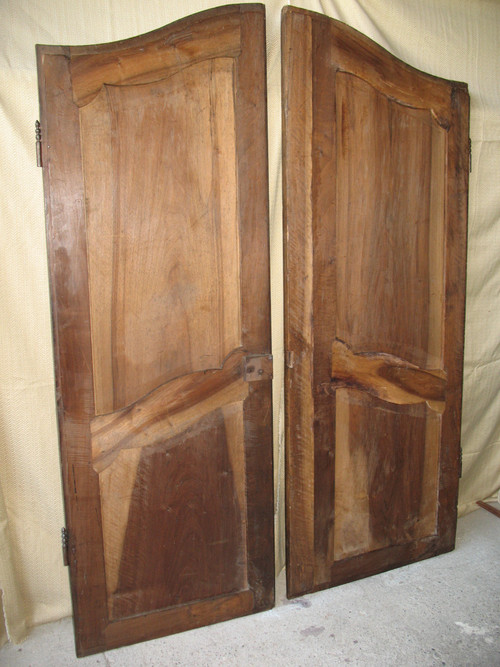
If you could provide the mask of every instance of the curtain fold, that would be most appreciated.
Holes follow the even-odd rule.
[[[17,644],[27,636],[26,611],[23,597],[19,588],[19,578],[16,572],[15,560],[12,550],[12,541],[9,529],[9,523],[1,485],[0,483],[0,601],[0,647],[9,639]]]

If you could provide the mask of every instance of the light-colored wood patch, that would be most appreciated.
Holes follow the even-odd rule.
[[[87,209],[87,230],[95,401],[97,415],[125,407],[168,380],[194,371],[219,367],[230,351],[241,344],[239,227],[233,87],[233,59],[223,58],[188,67],[166,80],[150,84],[126,86],[105,86],[94,101],[80,110]]]
[[[92,357],[94,396],[96,415],[111,412],[114,408],[113,368],[112,363],[112,302],[113,286],[111,278],[113,274],[114,246],[115,242],[113,227],[115,193],[111,176],[113,167],[112,150],[112,126],[107,91],[104,87],[93,102],[80,110],[80,126],[82,149],[83,171],[85,176],[87,252],[89,295],[91,316]]]
[[[434,123],[432,127],[430,200],[429,223],[429,272],[430,276],[429,305],[428,363],[428,368],[442,368],[444,364],[444,334],[445,282],[445,227],[446,213],[445,206],[447,134],[443,128]]]
[[[119,579],[119,571],[122,555],[123,546],[136,475],[141,453],[141,449],[130,449],[119,453],[113,465],[103,470],[99,476],[104,553],[106,580],[106,585],[108,596],[108,613],[112,616],[112,601],[111,597],[117,587]]]
[[[226,364],[222,371],[213,371],[206,377],[202,376],[182,378],[168,383],[140,401],[131,408],[115,413],[94,418],[91,425],[93,464],[95,471],[100,472],[110,465],[122,450],[148,447],[160,443],[182,431],[216,409],[222,409],[225,405],[243,401],[248,395],[248,383],[238,374],[231,374],[231,365],[238,361],[241,373],[241,354],[236,354]]]
[[[228,453],[234,481],[235,490],[241,518],[241,531],[242,537],[241,558],[245,560],[244,565],[242,569],[244,578],[243,588],[248,587],[248,576],[246,563],[247,543],[247,497],[246,474],[245,452],[242,443],[244,443],[244,426],[243,403],[227,404],[222,409],[226,433],[226,439],[228,446]]]
[[[439,127],[430,110],[409,108],[386,96],[366,81],[347,73],[338,72],[336,85],[338,178],[336,184],[337,326],[335,336],[359,350],[389,353],[425,369],[442,367],[441,341],[444,327],[443,301],[444,145],[445,130]]]
[[[396,545],[400,545],[436,535],[439,476],[439,444],[441,436],[441,415],[424,405],[412,405],[402,408],[383,408],[384,404],[357,390],[339,388],[336,392],[336,442],[334,543],[330,553],[333,562]]]
[[[350,419],[349,402],[349,390],[341,389],[336,392],[335,400],[336,418],[335,440],[336,444],[335,473],[335,516],[333,536],[333,544],[329,544],[330,564],[349,555],[354,555],[370,550],[370,519],[369,500],[367,491],[368,485],[368,463],[364,452],[360,449],[350,447],[350,440],[349,423]]]
[[[442,413],[445,406],[446,375],[442,370],[425,371],[403,360],[388,354],[367,354],[353,352],[349,346],[342,341],[335,339],[332,344],[332,383],[326,388],[331,392],[339,387],[346,386],[365,391],[387,402],[402,405],[421,403],[426,402],[435,412]]]

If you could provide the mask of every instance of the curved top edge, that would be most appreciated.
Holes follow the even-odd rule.
[[[307,16],[313,20],[327,23],[335,29],[348,33],[351,38],[363,44],[372,47],[376,47],[382,54],[386,54],[412,72],[435,82],[447,84],[455,88],[459,88],[468,93],[468,83],[449,79],[428,73],[413,66],[396,56],[387,49],[374,40],[358,30],[347,24],[339,20],[318,12],[292,6],[286,6],[282,8],[282,23],[286,16],[296,14]]]
[[[106,88],[123,88],[154,86],[167,81],[171,81],[178,74],[192,67],[202,64],[204,61],[200,60],[196,60],[191,63],[188,63],[172,72],[166,75],[162,71],[148,80],[131,83],[108,83],[104,82],[98,90],[91,93],[83,98],[75,100],[75,102],[79,108],[83,108],[93,103],[100,95],[104,93]]]
[[[49,55],[65,54],[70,49],[73,56],[90,55],[97,53],[107,53],[152,42],[164,36],[166,32],[179,30],[191,25],[216,19],[225,15],[235,15],[254,12],[265,14],[265,6],[260,3],[250,3],[248,4],[238,4],[224,5],[199,12],[183,17],[161,27],[139,35],[115,41],[85,45],[57,45],[35,44],[36,51]]]

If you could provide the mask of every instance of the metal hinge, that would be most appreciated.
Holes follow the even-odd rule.
[[[472,173],[472,145],[471,138],[469,138],[469,172]]]
[[[63,527],[61,530],[61,539],[62,543],[63,561],[65,566],[69,566],[69,534],[67,528]]]
[[[250,382],[262,380],[271,380],[273,377],[273,359],[272,355],[250,355],[245,358],[244,379],[245,381]]]
[[[38,167],[42,167],[42,155],[41,132],[41,126],[39,121],[37,120],[35,123],[36,147],[36,158]]]

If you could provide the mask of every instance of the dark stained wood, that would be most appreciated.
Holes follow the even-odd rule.
[[[44,164],[44,177],[61,452],[77,654],[84,655],[269,608],[274,600],[271,384],[264,11],[261,5],[234,5],[201,13],[144,36],[105,45],[74,47],[37,46]]]
[[[449,550],[454,545],[460,440],[468,168],[468,98],[466,85],[439,79],[415,70],[346,25],[315,13],[288,7],[283,10],[282,35],[283,154],[285,269],[287,586],[290,597],[362,577]]]
[[[247,589],[245,529],[245,495],[241,494],[242,508],[236,490],[236,481],[226,436],[227,415],[217,410],[168,441],[142,450],[131,500],[116,588],[113,592],[110,613],[113,620],[164,608],[228,594]]]
[[[245,185],[239,189],[238,210],[240,218],[240,246],[242,259],[241,270],[241,284],[246,286],[241,295],[242,338],[243,348],[250,354],[262,355],[271,351],[268,210],[267,104],[266,87],[266,44],[263,36],[264,8],[259,5],[259,11],[251,12],[248,5],[242,5],[243,17],[241,24],[241,52],[236,70],[235,107],[237,167],[238,182]],[[248,582],[254,596],[255,610],[271,608],[274,604],[274,535],[269,501],[273,498],[272,405],[271,381],[250,382],[249,395],[243,405],[246,455]]]
[[[493,514],[499,518],[500,518],[500,510],[492,505],[488,503],[486,503],[482,501],[477,501],[477,505],[482,508]]]

